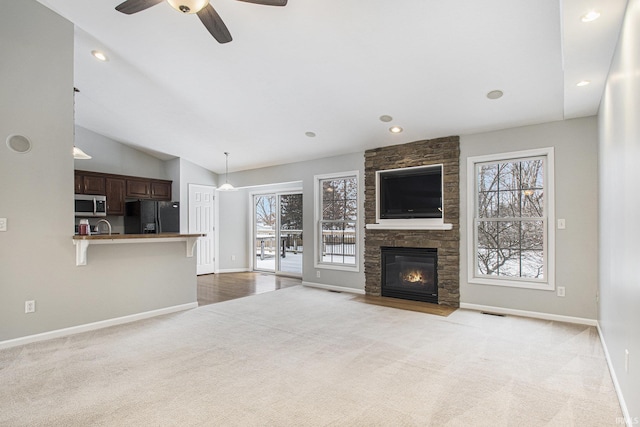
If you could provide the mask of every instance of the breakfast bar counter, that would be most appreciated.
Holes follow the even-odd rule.
[[[185,241],[186,247],[186,257],[193,257],[194,247],[198,238],[205,236],[204,234],[161,233],[163,234],[108,234],[86,235],[73,235],[73,243],[76,247],[76,266],[82,266],[87,264],[87,250],[90,245],[103,244],[152,243],[177,242]]]

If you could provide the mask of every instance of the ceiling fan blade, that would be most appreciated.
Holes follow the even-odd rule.
[[[205,8],[201,9],[197,14],[200,20],[215,39],[220,43],[226,43],[232,41],[232,38],[229,31],[219,15],[209,3]]]
[[[249,3],[265,5],[274,6],[286,6],[287,2],[287,0],[238,0],[241,1],[247,2]]]
[[[127,0],[115,7],[117,11],[127,14],[131,14],[139,12],[160,3],[165,0]]]

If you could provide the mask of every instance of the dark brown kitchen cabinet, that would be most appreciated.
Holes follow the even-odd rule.
[[[130,198],[143,199],[147,199],[151,197],[151,181],[147,179],[137,179],[127,178],[126,181],[126,197]]]
[[[107,199],[107,215],[121,216],[125,214],[125,203],[127,199],[148,199],[162,201],[171,201],[172,195],[172,181],[147,178],[78,170],[74,170],[74,190],[76,194],[105,195]]]
[[[74,175],[74,193],[77,194],[82,194],[83,192],[83,176],[79,174],[76,172]]]
[[[126,189],[125,185],[126,181],[122,178],[116,178],[108,177],[105,178],[106,190],[107,206],[106,210],[108,215],[121,216],[125,214],[125,199]]]
[[[160,200],[171,201],[172,189],[172,181],[157,181],[153,180],[155,181],[151,181],[151,198],[155,200]]]
[[[76,194],[103,195],[105,194],[105,179],[104,175],[96,174],[91,174],[79,173],[76,171],[74,178],[74,190]]]

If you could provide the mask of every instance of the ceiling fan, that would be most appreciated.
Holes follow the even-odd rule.
[[[208,0],[166,0],[170,5],[176,10],[186,14],[196,14],[207,29],[216,40],[220,43],[226,43],[233,40],[226,26],[218,14]],[[115,8],[118,11],[127,14],[133,14],[151,7],[164,1],[164,0],[126,0]],[[288,0],[238,0],[250,3],[274,6],[285,6]]]

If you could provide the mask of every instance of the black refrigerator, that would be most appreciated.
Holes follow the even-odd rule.
[[[125,234],[149,234],[172,233],[179,233],[180,227],[179,202],[152,201],[146,200],[137,200],[139,201],[126,202],[124,223],[125,227]]]

